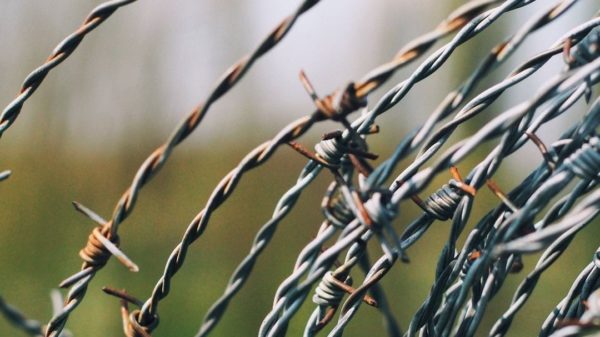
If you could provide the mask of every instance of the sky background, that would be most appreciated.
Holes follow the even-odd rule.
[[[299,1],[181,0],[176,2],[143,0],[122,8],[84,39],[76,51],[49,75],[24,107],[18,119],[0,141],[0,170],[11,169],[14,175],[0,186],[0,295],[35,319],[47,322],[50,316],[49,290],[80,267],[79,251],[94,225],[71,209],[71,200],[77,200],[107,217],[145,158],[168,137],[172,130],[208,93],[225,70],[254,47],[285,16],[294,11]],[[386,1],[324,0],[299,19],[285,40],[257,63],[231,92],[215,104],[197,130],[177,149],[163,170],[143,189],[134,213],[121,227],[122,247],[140,266],[142,271],[133,275],[113,260],[97,275],[83,303],[66,325],[78,336],[120,336],[119,302],[100,293],[101,285],[125,288],[145,300],[160,275],[165,260],[196,213],[202,208],[214,186],[248,151],[277,133],[285,125],[315,109],[297,77],[302,68],[322,97],[365,75],[370,69],[391,59],[404,43],[432,29],[463,1]],[[249,249],[253,235],[269,217],[280,195],[294,182],[306,160],[283,146],[270,162],[246,176],[232,198],[215,215],[204,236],[192,248],[183,270],[175,279],[170,296],[160,305],[161,324],[155,336],[189,336],[195,333],[207,308],[224,289],[227,279]],[[52,0],[2,0],[0,8],[0,102],[10,103],[27,74],[41,64],[64,37],[71,33],[100,1]],[[291,270],[297,253],[315,234],[322,217],[317,206],[331,177],[324,173],[304,194],[289,218],[285,220],[245,288],[213,335],[232,336],[254,332],[271,304],[274,289]],[[371,149],[385,159],[406,132],[423,122],[450,90],[454,89],[499,40],[516,31],[533,13],[549,7],[558,1],[538,0],[534,4],[507,14],[485,32],[456,51],[443,68],[414,88],[408,96],[378,120],[383,132],[372,137]],[[382,281],[394,302],[394,310],[404,327],[428,292],[437,254],[448,234],[448,223],[438,223],[410,253],[413,263],[396,268]],[[598,226],[592,226],[573,243],[573,248],[543,278],[543,282],[517,320],[511,336],[532,335],[597,247]],[[567,31],[592,17],[599,7],[594,0],[582,0],[563,17],[526,40],[525,45],[479,86],[478,92],[492,85],[529,57],[549,47]],[[510,90],[482,116],[458,129],[455,140],[472,132],[506,108],[529,98],[544,81],[565,66],[559,55],[529,80]],[[497,182],[508,191],[542,160],[534,145],[529,145],[507,160],[498,173]],[[381,331],[377,311],[364,306],[347,331],[348,337]],[[512,277],[501,295],[494,301],[478,334],[485,336],[495,318],[506,308],[510,295],[525,273]],[[543,127],[538,135],[548,143],[557,138],[564,126],[580,117],[585,108],[582,103],[570,113]],[[403,69],[368,99],[372,107],[387,89],[407,77],[420,62]],[[498,202],[487,190],[481,195],[469,226]],[[300,140],[311,149],[322,133],[340,126],[324,122]],[[307,303],[292,326],[290,335],[297,335],[312,305]],[[460,164],[465,175],[485,154],[485,148]],[[398,222],[399,229],[419,213],[414,205],[407,206]],[[26,336],[0,319],[0,336]],[[451,177],[443,174],[422,194],[423,198]],[[532,267],[536,257],[528,257],[525,267]],[[373,244],[372,256],[381,254]]]

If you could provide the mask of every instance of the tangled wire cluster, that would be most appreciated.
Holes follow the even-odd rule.
[[[282,195],[270,218],[259,231],[248,254],[234,272],[221,297],[209,308],[196,336],[208,336],[226,312],[228,305],[250,276],[255,263],[272,238],[278,226],[295,205],[301,193],[324,169],[333,179],[322,201],[323,221],[313,239],[299,253],[293,269],[276,290],[271,311],[266,314],[258,332],[259,337],[285,336],[290,321],[313,293],[314,310],[306,322],[304,336],[315,336],[327,326],[330,336],[341,336],[363,303],[379,308],[390,336],[473,336],[479,327],[486,308],[502,286],[509,274],[523,270],[521,255],[543,251],[540,259],[517,289],[510,305],[489,331],[490,336],[501,337],[509,331],[511,323],[536,288],[541,276],[568,248],[575,235],[600,213],[600,137],[597,133],[600,120],[600,100],[592,92],[600,79],[600,12],[570,30],[543,51],[522,63],[502,80],[475,95],[479,82],[509,58],[531,34],[568,12],[579,0],[561,0],[533,16],[512,35],[498,43],[454,91],[450,92],[424,123],[401,138],[393,154],[374,167],[371,160],[378,158],[368,148],[369,135],[378,132],[377,117],[398,105],[413,86],[437,71],[460,46],[494,24],[503,14],[529,5],[536,0],[473,0],[453,11],[438,27],[403,46],[393,59],[328,96],[320,97],[304,74],[300,78],[315,105],[315,111],[288,124],[272,138],[254,149],[216,186],[205,205],[193,219],[166,262],[165,270],[145,302],[123,291],[106,288],[106,292],[121,299],[125,335],[129,337],[149,337],[159,324],[159,304],[169,294],[172,277],[183,267],[188,249],[204,234],[212,213],[228,200],[245,174],[269,160],[282,145],[290,146],[308,159],[294,186]],[[55,314],[47,325],[32,320],[0,298],[0,310],[17,327],[34,336],[57,337],[71,335],[65,329],[69,316],[84,299],[88,285],[113,255],[134,272],[138,267],[119,248],[118,228],[134,210],[138,195],[169,159],[175,148],[199,126],[212,104],[234,87],[261,56],[270,51],[319,0],[304,0],[294,13],[284,19],[254,50],[231,67],[204,100],[179,124],[170,137],[143,162],[107,220],[77,202],[74,207],[98,224],[80,253],[83,263],[81,270],[63,281],[60,286],[69,290],[64,301],[54,293]],[[404,330],[398,325],[380,282],[398,262],[409,262],[411,248],[436,221],[451,221],[450,235],[439,256],[431,290]],[[540,336],[579,336],[600,331],[600,246],[566,295],[540,328]],[[119,8],[136,1],[109,1],[92,11],[80,28],[58,45],[46,62],[28,76],[15,100],[0,114],[0,135],[14,123],[26,101],[42,83],[47,73],[72,54],[85,37]],[[479,130],[452,145],[447,142],[459,126],[482,113],[508,89],[529,78],[553,58],[564,58],[564,68],[537,89],[529,99],[497,115]],[[503,161],[530,141],[540,148],[540,164],[509,193],[504,193],[492,180]],[[584,99],[588,111],[550,144],[544,144],[535,134],[540,127],[560,116],[571,112],[574,105]],[[396,85],[374,103],[368,104],[367,99],[398,70],[425,55],[440,39],[451,35],[451,40],[430,54],[410,76]],[[311,151],[295,141],[317,123],[326,120],[337,121],[342,129],[327,134]],[[498,205],[478,220],[471,218],[471,210],[478,191],[487,185],[499,198]],[[495,146],[463,179],[455,166],[484,143]],[[402,230],[393,225],[407,202],[415,202],[423,212]],[[453,178],[424,200],[417,196],[436,176],[451,169]],[[373,261],[365,248],[370,240],[378,243],[382,254]],[[353,284],[352,275],[357,267],[366,274],[361,284]],[[413,155],[409,165],[400,169],[397,163]],[[0,173],[0,181],[8,178],[10,171]],[[457,243],[460,237],[467,238],[462,247]]]

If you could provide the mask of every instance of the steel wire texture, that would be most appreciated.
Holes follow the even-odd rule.
[[[234,271],[223,293],[207,311],[195,336],[208,337],[227,311],[228,306],[249,278],[256,263],[280,225],[322,171],[333,177],[322,199],[321,210],[324,218],[313,238],[299,253],[291,272],[279,285],[257,333],[259,337],[287,336],[289,326],[312,293],[313,310],[304,326],[303,336],[343,336],[365,303],[378,309],[388,336],[473,336],[481,331],[481,322],[492,299],[497,296],[509,276],[526,268],[521,256],[543,252],[516,289],[511,302],[489,331],[489,336],[506,336],[515,318],[544,279],[544,274],[569,248],[577,235],[591,225],[600,212],[600,99],[592,93],[600,81],[600,13],[571,29],[542,51],[529,58],[497,82],[479,91],[480,83],[508,59],[537,31],[547,27],[583,0],[560,0],[534,14],[508,37],[500,40],[421,124],[398,139],[396,149],[376,166],[370,161],[377,158],[368,142],[371,135],[386,129],[375,124],[378,117],[398,106],[415,85],[437,72],[460,47],[493,25],[501,16],[530,5],[536,0],[473,0],[455,10],[433,30],[407,43],[391,60],[367,73],[364,77],[320,99],[303,71],[300,79],[317,109],[287,125],[279,133],[250,152],[218,183],[202,209],[187,226],[180,242],[168,257],[165,268],[148,299],[142,302],[125,292],[105,289],[107,293],[121,298],[123,333],[128,337],[150,337],[159,324],[158,304],[170,293],[172,277],[182,268],[189,248],[205,232],[212,214],[228,200],[245,174],[268,161],[283,144],[309,159],[294,184],[280,197],[271,216],[258,231],[249,252]],[[228,69],[205,99],[175,129],[165,142],[144,161],[115,207],[109,221],[77,202],[75,208],[97,224],[79,255],[84,261],[81,271],[62,281],[61,288],[70,287],[64,302],[59,292],[52,292],[53,316],[47,326],[29,318],[0,297],[0,311],[10,323],[32,336],[72,336],[65,328],[69,315],[80,304],[93,277],[113,255],[134,272],[138,268],[119,248],[118,228],[133,211],[141,189],[162,169],[174,149],[198,127],[213,103],[229,92],[259,58],[272,49],[285,37],[300,16],[321,1],[305,0],[250,53]],[[446,222],[449,236],[440,251],[430,291],[404,331],[395,316],[400,301],[386,292],[380,281],[400,263],[409,263],[413,247],[436,222]],[[600,247],[574,281],[572,287],[540,326],[540,336],[581,336],[600,331]],[[31,96],[50,71],[70,55],[86,35],[129,1],[109,1],[95,8],[78,30],[59,44],[46,63],[27,76],[20,93],[0,115],[0,136],[15,121],[25,101]],[[485,116],[494,103],[557,57],[563,57],[563,68],[533,90],[529,98],[492,116]],[[538,165],[506,194],[493,180],[510,156],[531,145],[539,149]],[[367,101],[396,71],[425,55],[440,39],[450,36],[450,41],[427,56],[406,79],[400,81],[371,105]],[[586,113],[565,126],[562,135],[547,145],[535,135],[543,125],[572,112],[577,104],[586,106]],[[314,152],[295,142],[320,121],[336,121],[341,128],[325,135],[314,147]],[[479,219],[471,216],[475,200],[486,186],[498,197],[498,203]],[[461,139],[451,140],[456,130],[475,117],[488,118],[484,126]],[[456,167],[486,144],[485,156],[463,178]],[[412,201],[423,210],[402,229],[397,224],[405,204]],[[449,170],[452,178],[423,200],[417,195]],[[372,260],[368,248],[375,248],[379,256]],[[10,171],[0,172],[0,181],[9,177]],[[355,284],[357,273],[363,274],[361,283]],[[127,302],[138,307],[130,311]]]
[[[177,246],[175,250],[171,255],[165,273],[156,288],[153,295],[142,308],[142,318],[146,312],[152,312],[157,305],[160,298],[164,297],[168,291],[168,286],[164,286],[184,262],[185,253],[188,246],[202,234],[208,223],[211,213],[219,207],[233,192],[243,174],[267,161],[279,146],[299,137],[307,131],[315,123],[327,116],[323,111],[318,110],[310,115],[289,124],[270,141],[262,144],[249,153],[234,170],[224,177],[212,194],[206,206],[195,218],[189,226],[181,245]],[[466,24],[469,18],[484,10],[492,1],[479,1],[460,7],[433,31],[421,37],[414,40],[401,49],[393,60],[377,68],[368,74],[359,83],[347,88],[352,92],[349,97],[353,100],[361,100],[387,80],[396,70],[405,65],[427,50],[438,39]],[[235,294],[243,284],[256,259],[274,232],[274,228],[262,231],[253,250],[253,255],[242,263],[237,276],[232,277],[227,293],[208,315],[208,317],[200,335],[207,333],[222,314],[231,296]],[[336,114],[343,117],[350,111],[336,111]],[[284,215],[285,210],[278,212],[280,217]],[[275,220],[271,226],[277,226]],[[348,107],[354,106],[350,103]]]
[[[317,4],[320,0],[307,0],[302,2],[295,12],[283,20],[258,46],[252,53],[244,57],[226,71],[209,95],[205,102],[197,106],[182,122],[173,132],[166,143],[156,149],[144,162],[135,175],[132,184],[124,193],[115,207],[112,217],[109,221],[99,225],[90,236],[87,245],[80,253],[84,261],[81,271],[62,282],[61,287],[71,287],[66,300],[64,310],[52,318],[48,325],[46,336],[51,337],[57,336],[63,328],[70,313],[74,310],[84,297],[88,285],[96,272],[104,266],[111,255],[106,248],[106,241],[102,242],[102,236],[118,246],[119,238],[117,232],[119,226],[129,215],[133,211],[139,191],[163,166],[175,147],[190,135],[198,126],[212,104],[234,87],[255,62],[259,58],[276,46],[287,34],[300,16]],[[150,325],[150,317],[145,317],[145,324]],[[152,317],[152,321],[157,321],[158,317]]]
[[[389,93],[384,96],[390,97],[389,96],[391,95]],[[375,113],[373,112],[371,112],[371,115]],[[277,299],[275,301],[277,304]],[[592,28],[588,28],[588,30],[590,29]],[[378,105],[375,107],[379,106],[381,105]],[[392,91],[393,93],[395,92],[393,91]],[[592,27],[593,29],[593,26]]]
[[[316,266],[311,269],[316,272],[316,276],[309,275],[306,280],[302,285],[297,288],[301,290],[296,290],[292,292],[291,299],[288,298],[287,301],[302,301],[310,287],[312,282],[316,279],[320,278],[328,268],[328,266],[322,267],[320,263],[316,263]],[[324,253],[317,260],[321,259],[321,263],[331,263],[331,258],[335,256],[340,250],[344,249],[347,244],[351,243],[353,238],[354,240],[363,233],[364,229],[359,228],[356,231],[355,228],[359,223],[355,221],[349,225],[348,224],[348,228],[353,228],[354,231],[351,240],[349,241],[344,240],[339,242]],[[289,318],[295,311],[298,307],[298,303],[293,303],[288,310],[287,316],[284,312],[284,323],[279,324],[282,330],[286,324],[285,320],[289,319]],[[481,141],[480,137],[490,136],[489,134],[492,127],[479,133],[471,138],[475,139],[480,142]],[[455,160],[459,160],[459,158],[456,158],[448,163],[448,159],[444,159],[439,161],[439,167],[446,167],[450,164]],[[428,172],[423,172],[428,174],[420,178],[424,180],[431,179],[427,176],[431,176],[436,173],[433,169]],[[392,199],[396,199],[401,198],[403,190],[401,187],[398,191],[396,191]],[[445,157],[451,159],[455,153],[454,152],[458,149],[451,149],[447,153]],[[484,163],[493,163],[494,156],[491,156],[490,155]],[[585,72],[585,76],[589,75],[589,71],[596,71],[597,69],[588,67]],[[263,324],[264,327],[266,322],[270,323],[266,323],[270,325],[274,324],[270,322],[273,318],[272,319],[269,315]],[[417,184],[405,184],[401,186],[411,186],[411,189],[414,189]],[[479,169],[485,168],[485,165],[480,165]],[[522,108],[514,111],[521,111],[521,114],[524,109]],[[358,295],[352,298],[358,299],[361,297]],[[277,335],[277,332],[269,334],[270,335]],[[530,104],[538,104],[541,102],[534,102]],[[276,304],[276,307],[281,307],[281,304]],[[498,123],[504,122],[501,118]],[[384,256],[385,259],[389,259],[389,256]],[[554,90],[552,87],[547,90]],[[388,261],[395,261],[395,259],[392,259]],[[403,189],[410,192],[411,190]],[[581,92],[577,94],[581,96]],[[582,80],[579,77],[578,80]],[[437,170],[441,170],[438,167]],[[468,196],[466,200],[469,200]],[[359,301],[355,302],[359,304]],[[493,155],[496,153],[491,153]]]
[[[90,33],[110,17],[117,10],[122,7],[137,1],[138,0],[111,0],[103,3],[92,10],[78,29],[67,37],[57,45],[48,58],[42,65],[34,70],[26,77],[16,98],[7,105],[0,115],[0,137],[14,122],[20,113],[24,104],[38,88],[51,70],[55,68],[72,54],[82,41],[86,35]]]

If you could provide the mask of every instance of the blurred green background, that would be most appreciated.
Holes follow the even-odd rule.
[[[0,295],[31,317],[47,323],[51,313],[49,291],[80,267],[79,252],[94,224],[73,210],[71,200],[77,200],[107,218],[144,158],[168,136],[172,128],[205,96],[213,81],[234,61],[253,47],[280,18],[293,10],[295,4],[264,0],[248,3],[241,1],[187,1],[175,5],[157,1],[143,1],[122,9],[86,39],[75,53],[49,76],[25,107],[21,116],[0,142],[0,169],[11,169],[14,176],[0,185]],[[433,28],[460,1],[376,2],[325,0],[304,16],[283,43],[258,63],[238,87],[216,104],[198,130],[178,148],[162,171],[143,189],[134,212],[120,228],[121,247],[142,269],[133,274],[112,259],[93,281],[82,304],[75,310],[66,326],[78,336],[121,336],[118,301],[101,293],[102,285],[124,288],[139,298],[147,298],[162,272],[164,262],[217,183],[251,149],[273,135],[288,122],[314,109],[296,76],[304,68],[322,96],[389,59],[408,40]],[[246,175],[231,198],[215,213],[204,235],[191,248],[184,266],[173,281],[171,293],[160,305],[161,323],[154,336],[190,336],[195,334],[208,307],[222,292],[231,273],[248,251],[256,231],[270,216],[279,196],[293,184],[306,160],[285,146],[266,164]],[[254,335],[271,304],[276,287],[292,270],[296,255],[315,235],[322,218],[318,206],[331,176],[326,171],[305,191],[292,213],[284,221],[243,289],[212,336]],[[41,63],[59,40],[70,33],[99,1],[30,1],[8,0],[0,3],[0,43],[7,47],[0,56],[0,99],[7,104],[28,72]],[[511,13],[482,35],[459,49],[443,68],[409,94],[403,102],[380,118],[382,132],[370,138],[371,150],[386,159],[405,132],[420,124],[499,39],[515,31],[531,13],[553,5],[554,1],[539,1],[534,6]],[[382,280],[394,311],[404,328],[429,291],[438,253],[448,235],[448,223],[439,222],[408,252],[412,263],[399,265]],[[567,253],[542,277],[540,284],[513,326],[511,336],[535,335],[543,319],[564,294],[597,247],[600,232],[597,221],[577,236]],[[483,89],[503,77],[522,60],[549,46],[561,33],[589,18],[594,1],[582,1],[566,16],[529,40],[526,46],[481,85]],[[459,129],[453,141],[465,136],[508,106],[527,98],[534,86],[562,67],[560,57],[529,81],[511,90],[485,114]],[[505,161],[495,181],[506,191],[517,185],[542,158],[530,143]],[[490,305],[478,334],[484,337],[496,318],[506,309],[515,288],[535,263],[537,255],[525,258],[526,270],[509,278],[503,290]],[[378,312],[364,305],[347,330],[346,336],[383,335]],[[545,126],[538,134],[549,143],[555,139],[564,125],[577,119],[586,108],[582,104],[569,115]],[[487,190],[479,192],[469,226],[499,201]],[[291,324],[289,336],[297,336],[314,305],[308,300]],[[323,133],[340,126],[324,122],[300,141],[311,148]],[[399,231],[420,212],[415,205],[405,203],[396,224]],[[459,165],[463,176],[483,158],[491,145],[486,145]],[[26,336],[1,318],[0,336]],[[425,197],[451,177],[443,173],[421,196]],[[386,88],[408,76],[417,63],[397,74]],[[380,256],[379,247],[372,241],[371,257]],[[372,106],[385,88],[370,97]],[[362,279],[357,269],[355,279]]]

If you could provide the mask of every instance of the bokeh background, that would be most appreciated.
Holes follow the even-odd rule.
[[[140,164],[207,93],[223,71],[250,50],[286,15],[294,11],[297,1],[181,0],[176,2],[145,0],[122,8],[85,39],[72,56],[50,74],[24,108],[19,119],[0,141],[0,169],[12,169],[12,178],[0,184],[0,294],[32,318],[47,322],[51,314],[49,291],[81,267],[78,253],[94,224],[73,210],[71,200],[78,200],[107,218]],[[118,301],[100,292],[103,285],[126,289],[137,297],[147,299],[163,268],[164,262],[219,180],[250,150],[273,135],[287,123],[314,110],[297,77],[302,68],[323,96],[391,58],[407,41],[430,30],[463,1],[382,1],[326,0],[304,15],[283,42],[255,65],[240,84],[213,107],[199,128],[179,147],[160,174],[144,188],[132,216],[121,227],[122,249],[142,267],[139,273],[130,273],[113,259],[94,279],[85,299],[67,323],[76,336],[122,336]],[[255,232],[270,216],[278,198],[294,182],[306,160],[285,146],[266,164],[246,176],[230,200],[215,213],[206,232],[192,247],[183,268],[173,281],[171,294],[160,306],[161,323],[155,336],[190,336],[196,333],[205,311],[222,292],[229,276],[248,250]],[[27,74],[45,60],[55,45],[74,30],[99,1],[52,0],[4,0],[0,2],[0,102],[9,103]],[[332,177],[325,173],[303,194],[296,208],[283,223],[243,289],[212,336],[252,336],[270,307],[276,287],[292,270],[296,254],[315,234],[322,217],[319,210],[321,196]],[[420,123],[498,41],[516,30],[533,13],[550,6],[557,1],[539,0],[532,5],[507,14],[485,32],[456,51],[443,68],[414,89],[401,103],[378,119],[383,131],[370,139],[371,150],[386,158],[406,132]],[[600,232],[597,221],[576,237],[568,252],[543,276],[540,285],[514,323],[511,336],[533,335],[596,249]],[[438,223],[408,252],[413,262],[397,266],[381,281],[390,296],[394,311],[404,327],[429,291],[437,255],[448,235],[448,223]],[[527,40],[526,45],[478,88],[484,89],[507,74],[523,60],[550,46],[562,33],[593,16],[598,2],[581,0],[569,13]],[[487,112],[459,129],[454,141],[470,133],[502,110],[529,97],[542,82],[564,66],[559,56],[529,80],[504,94]],[[505,161],[496,179],[501,188],[511,190],[542,158],[531,143]],[[484,336],[497,317],[506,309],[513,291],[536,261],[536,255],[525,258],[526,271],[510,277],[502,293],[492,302],[478,335]],[[365,305],[347,330],[347,336],[382,335],[378,312]],[[586,107],[579,105],[574,111],[543,127],[538,136],[550,143],[567,124],[581,116]],[[479,193],[469,226],[499,201],[486,189]],[[311,148],[323,133],[339,126],[323,122],[300,141]],[[407,77],[419,63],[412,64],[369,98],[372,106],[388,87]],[[403,205],[396,226],[400,230],[420,211],[413,204]],[[299,335],[312,304],[308,301],[290,327],[290,336]],[[485,154],[487,144],[458,167],[466,174]],[[1,318],[0,336],[26,336]],[[450,178],[442,174],[433,184],[438,186]],[[380,255],[375,244],[370,253]]]

